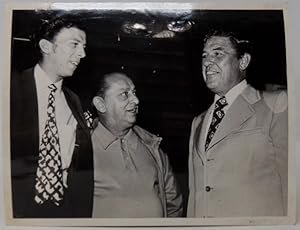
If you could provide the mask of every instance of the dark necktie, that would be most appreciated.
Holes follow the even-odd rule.
[[[55,97],[54,95],[57,88],[54,84],[47,86],[51,89],[48,99],[47,113],[47,117],[44,134],[43,133],[39,151],[39,157],[37,170],[36,175],[36,185],[35,183],[36,194],[34,199],[38,204],[42,204],[48,200],[52,202],[57,206],[59,206],[60,202],[63,198],[64,188],[63,190],[62,170],[62,166],[60,152],[59,138],[55,115]]]
[[[207,135],[205,146],[205,151],[206,151],[217,129],[225,114],[223,110],[224,107],[228,104],[226,100],[225,96],[223,96],[216,101],[212,119]]]

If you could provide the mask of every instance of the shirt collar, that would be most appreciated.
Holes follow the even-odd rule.
[[[137,148],[138,138],[134,131],[131,128],[128,133],[122,138],[125,139],[133,149],[136,149]]]
[[[61,79],[60,81],[53,83],[50,79],[49,77],[41,67],[39,64],[36,64],[35,68],[34,69],[34,75],[36,83],[38,88],[44,89],[48,89],[48,86],[52,84],[53,84],[57,87],[58,91],[61,91],[63,80]]]
[[[113,135],[108,129],[104,127],[100,121],[98,121],[98,125],[97,126],[93,132],[97,137],[97,139],[104,149],[107,149],[112,143],[118,139],[114,136]]]
[[[228,108],[234,101],[243,91],[248,85],[246,78],[236,85],[226,93],[225,97],[228,104],[226,107]],[[220,97],[220,96],[216,94],[215,93],[214,104]]]
[[[97,137],[97,139],[104,149],[106,149],[114,142],[121,138],[116,137],[99,121],[97,126],[94,131],[94,135],[98,136]],[[128,133],[123,137],[121,137],[129,143],[133,149],[135,149],[137,148],[138,138],[137,136],[131,128]]]

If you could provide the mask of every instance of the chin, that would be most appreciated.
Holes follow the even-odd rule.
[[[135,125],[136,121],[136,119],[132,119],[127,121],[128,126],[132,127],[133,126]]]

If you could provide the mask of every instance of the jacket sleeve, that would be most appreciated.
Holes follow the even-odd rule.
[[[273,114],[270,126],[269,134],[274,148],[276,159],[276,165],[281,181],[281,186],[282,188],[284,213],[287,214],[287,199],[288,177],[288,104],[287,95],[286,91],[280,91],[273,94],[269,94],[265,93],[264,98],[266,103],[271,110]]]
[[[163,165],[164,165],[163,169],[164,177],[164,188],[166,201],[167,211],[167,217],[182,217],[183,211],[182,199],[182,195],[181,193],[170,163],[166,154],[160,149],[160,154],[162,157]]]

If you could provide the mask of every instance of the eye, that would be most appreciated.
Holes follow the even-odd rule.
[[[135,97],[136,95],[136,90],[132,90],[132,93]]]
[[[127,92],[122,92],[120,95],[122,99],[127,99],[128,97],[128,92],[126,91]]]
[[[207,53],[202,53],[202,58],[206,58],[207,57]]]
[[[223,52],[219,51],[215,51],[214,54],[215,57],[221,57],[225,54]]]
[[[76,48],[78,46],[78,42],[77,42],[73,41],[75,42],[70,42],[69,45],[71,48]]]

